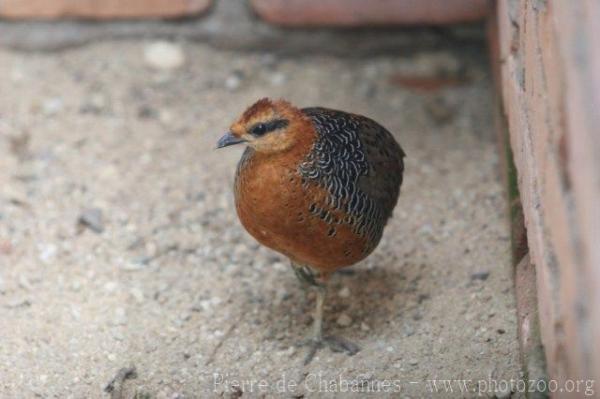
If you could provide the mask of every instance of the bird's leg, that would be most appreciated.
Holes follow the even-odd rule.
[[[326,294],[326,283],[328,276],[315,273],[313,269],[292,263],[293,269],[300,280],[316,290],[316,304],[313,323],[313,330],[311,339],[308,341],[309,351],[304,360],[305,365],[311,362],[318,350],[326,346],[335,352],[345,352],[352,356],[360,350],[358,346],[342,338],[331,336],[325,336],[323,333],[323,321],[324,305]]]
[[[324,304],[326,293],[326,288],[323,284],[323,286],[316,286],[316,307],[314,316],[313,327],[313,340],[318,342],[323,340],[323,316]]]
[[[351,356],[357,353],[360,349],[357,345],[343,338],[332,336],[325,336],[323,333],[323,319],[324,303],[326,295],[326,287],[324,284],[314,286],[316,290],[316,304],[313,325],[313,333],[308,345],[309,347],[309,351],[304,360],[304,364],[306,365],[310,363],[316,354],[318,350],[326,346],[335,352],[345,352]]]

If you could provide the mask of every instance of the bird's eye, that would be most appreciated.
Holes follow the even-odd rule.
[[[251,132],[252,134],[256,136],[260,136],[266,133],[267,131],[267,127],[266,125],[262,123],[259,123],[252,127]]]
[[[249,129],[249,133],[256,137],[264,136],[267,133],[275,131],[286,128],[289,124],[288,120],[284,119],[273,119],[275,120],[268,121],[264,123],[259,122],[254,125]]]

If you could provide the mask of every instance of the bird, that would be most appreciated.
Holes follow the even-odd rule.
[[[235,207],[241,224],[259,243],[289,258],[293,270],[302,283],[316,290],[316,303],[312,331],[308,343],[310,348],[303,363],[308,364],[320,348],[328,347],[334,351],[354,355],[360,350],[359,346],[345,339],[323,334],[323,317],[327,283],[333,272],[361,261],[371,254],[381,240],[384,228],[397,204],[403,179],[405,153],[392,134],[377,122],[362,115],[321,107],[298,108],[284,99],[273,100],[262,98],[246,109],[217,142],[217,149],[242,143],[246,147],[237,166],[233,187]]]

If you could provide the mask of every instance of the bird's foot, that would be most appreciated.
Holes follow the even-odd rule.
[[[304,343],[309,349],[309,350],[304,360],[304,365],[308,365],[313,359],[317,352],[321,349],[327,346],[332,351],[338,353],[343,352],[350,356],[354,355],[360,351],[360,347],[357,345],[343,338],[334,336],[326,336],[319,339],[314,338],[310,339]]]

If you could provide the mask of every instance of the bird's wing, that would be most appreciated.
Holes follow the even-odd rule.
[[[377,200],[386,211],[388,218],[392,211],[396,204],[399,194],[403,178],[404,164],[403,159],[405,155],[403,151],[390,132],[377,123],[367,118],[363,118],[361,125],[361,138],[366,154],[369,166],[369,173],[359,178],[359,186],[373,198]]]
[[[312,121],[318,134],[311,151],[299,168],[301,175],[306,179],[316,183],[327,190],[329,194],[329,206],[340,210],[354,219],[353,223],[360,234],[379,235],[397,200],[403,167],[402,160],[403,153],[389,132],[375,122],[365,117],[323,108],[306,108],[302,110]]]

